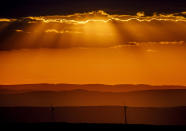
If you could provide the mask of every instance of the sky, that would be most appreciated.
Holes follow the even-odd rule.
[[[186,4],[184,0],[171,1],[165,0],[150,1],[145,0],[107,1],[87,1],[81,0],[73,1],[53,0],[55,1],[33,0],[24,1],[14,1],[11,5],[5,2],[1,5],[0,22],[0,84],[4,85],[19,84],[48,83],[54,84],[57,83],[82,84],[139,84],[162,85],[186,85],[186,64],[185,60],[186,56],[185,48],[186,40]]]
[[[66,14],[71,14],[79,12],[87,12],[97,10],[103,10],[111,14],[134,14],[139,11],[145,11],[149,16],[149,14],[153,14],[154,12],[163,13],[161,12],[168,13],[172,13],[185,11],[186,7],[186,1],[184,0],[108,0],[57,0],[1,0],[0,9],[0,16],[5,17],[14,17],[33,16],[54,15],[59,14],[57,15]]]

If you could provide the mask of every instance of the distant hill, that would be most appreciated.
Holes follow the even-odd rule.
[[[117,85],[113,86],[109,85],[76,85],[60,84],[56,85],[46,84],[38,84],[34,85],[26,85],[4,86],[0,86],[1,91],[0,96],[0,106],[48,106],[52,105],[57,106],[106,106],[104,105],[111,106],[121,106],[125,105],[135,107],[163,107],[186,106],[186,90],[184,86],[160,86],[138,85]]]
[[[135,85],[129,84],[109,85],[99,84],[83,84],[85,85],[79,84],[52,84],[43,83],[39,84],[31,84],[13,85],[0,85],[0,93],[6,92],[4,93],[18,93],[22,92],[39,91],[62,91],[81,90],[93,91],[106,92],[126,92],[135,91],[152,90],[156,90],[175,89],[186,89],[186,86],[167,85],[156,86],[152,85],[139,84]]]
[[[95,84],[85,85],[63,84],[34,84],[30,85],[0,85],[0,122],[59,122],[82,123],[124,123],[124,105],[127,106],[127,120],[128,124],[143,124],[166,125],[186,125],[186,121],[185,119],[186,115],[185,111],[186,107],[186,88],[183,86],[161,86],[139,85],[107,85]],[[55,114],[52,114],[51,106],[54,106],[53,113]]]

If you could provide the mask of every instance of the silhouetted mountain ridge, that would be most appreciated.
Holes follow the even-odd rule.
[[[151,90],[123,92],[112,92],[94,91],[90,91],[82,89],[75,89],[77,90],[55,91],[34,91],[24,92],[12,94],[2,93],[0,96],[0,106],[48,106],[52,105],[57,106],[121,106],[125,105],[135,107],[167,107],[182,106],[186,106],[186,90],[182,89],[173,89],[155,90]]]
[[[48,84],[44,83],[42,84],[32,84],[14,85],[0,85],[0,89],[1,93],[17,93],[35,91],[62,91],[81,90],[93,91],[110,92],[123,92],[140,91],[149,90],[153,90],[178,89],[186,89],[186,87],[185,86],[167,85],[164,86],[164,85],[157,86],[141,84],[134,85],[130,84],[122,84],[114,85],[96,84]]]

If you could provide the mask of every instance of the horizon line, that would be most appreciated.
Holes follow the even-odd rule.
[[[137,84],[133,84],[123,83],[119,84],[121,83],[115,84],[108,84],[104,83],[106,84],[102,83],[88,83],[90,84],[86,83],[82,84],[74,83],[27,83],[23,84],[19,83],[21,84],[0,84],[0,86],[15,86],[30,85],[43,85],[41,84],[45,85],[43,84],[48,85],[78,85],[82,86],[87,85],[101,85],[110,86],[125,85],[130,85],[137,86],[141,85],[148,86],[182,86],[186,87],[186,85],[171,84],[141,84],[143,83],[139,84],[141,83]]]

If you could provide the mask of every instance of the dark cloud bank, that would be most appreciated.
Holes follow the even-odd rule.
[[[166,13],[181,12],[186,10],[186,1],[184,0],[6,0],[2,0],[0,6],[0,17],[16,17],[31,16],[50,15],[54,15],[59,14],[57,15],[66,14],[80,12],[85,12],[95,10],[99,10],[101,9],[106,11],[112,14],[113,13],[130,14],[134,14],[138,11],[144,11],[148,13],[148,14],[152,14],[154,12],[162,13],[162,12]]]

